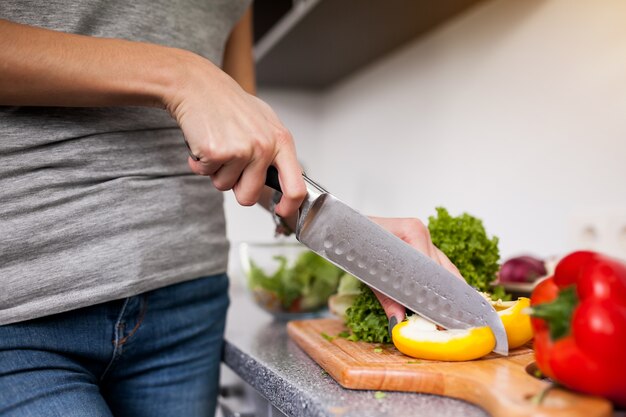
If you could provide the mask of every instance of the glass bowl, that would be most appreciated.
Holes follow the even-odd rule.
[[[327,312],[328,298],[336,292],[339,278],[343,273],[340,269],[297,242],[273,242],[271,243],[240,243],[239,248],[239,253],[245,287],[249,292],[256,304],[264,310],[272,314],[276,318],[282,320],[319,316]]]

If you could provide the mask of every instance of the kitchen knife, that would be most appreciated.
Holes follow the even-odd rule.
[[[505,329],[495,309],[479,292],[425,255],[341,201],[303,174],[307,189],[307,195],[299,210],[295,232],[297,240],[324,258],[348,272],[367,284],[413,311],[447,329],[463,329],[473,327],[490,326],[496,340],[494,352],[504,355],[508,355],[508,344]],[[281,192],[277,169],[271,165],[267,172],[266,185]]]

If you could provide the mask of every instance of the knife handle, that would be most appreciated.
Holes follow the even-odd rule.
[[[280,186],[277,167],[270,165],[267,170],[265,184],[266,185],[275,190],[282,193],[281,184]],[[313,193],[314,194],[327,193],[326,189],[311,179],[303,172],[302,174],[309,194]]]
[[[282,193],[282,191],[279,180],[277,167],[270,165],[267,170],[265,182],[265,186],[266,185],[275,190]]]

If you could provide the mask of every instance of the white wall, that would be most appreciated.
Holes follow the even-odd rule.
[[[618,241],[617,232],[626,228],[626,1],[619,0],[492,0],[472,10],[318,96],[299,92],[263,91],[260,95],[270,103],[296,135],[300,155],[311,175],[339,197],[364,213],[380,215],[428,217],[439,204],[456,213],[466,211],[483,218],[488,230],[500,237],[503,258],[524,252],[545,256],[564,253],[584,244],[626,257],[626,240]],[[232,214],[229,222],[233,239],[262,238],[257,223],[241,227],[243,216]],[[601,240],[584,242],[580,229],[589,224]]]

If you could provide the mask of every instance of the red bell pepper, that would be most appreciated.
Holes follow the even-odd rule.
[[[538,367],[545,374],[568,388],[588,394],[606,397],[621,406],[626,406],[626,264],[594,252],[575,252],[562,259],[556,267],[554,275],[538,284],[533,291],[531,299],[535,354]]]

